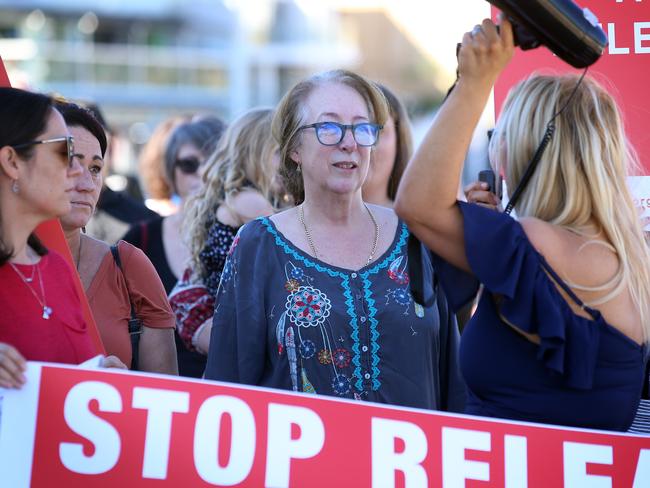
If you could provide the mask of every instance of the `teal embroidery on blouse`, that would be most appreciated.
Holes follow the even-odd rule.
[[[363,283],[365,299],[368,305],[369,312],[368,316],[371,341],[372,390],[378,390],[381,384],[378,378],[380,373],[379,366],[379,355],[378,357],[379,346],[378,342],[379,334],[377,330],[378,323],[376,316],[378,311],[375,305],[376,301],[372,298],[371,283],[368,277],[372,274],[377,274],[380,270],[388,267],[389,263],[393,262],[402,251],[408,237],[408,229],[404,223],[402,227],[399,240],[392,252],[390,256],[374,266],[371,269],[360,274]]]
[[[361,360],[358,318],[354,309],[353,299],[349,281],[349,274],[340,272],[314,262],[304,257],[294,249],[292,249],[271,223],[267,217],[260,217],[259,219],[269,233],[274,236],[276,245],[282,248],[284,252],[311,268],[335,278],[341,278],[341,284],[352,331],[350,335],[353,342],[352,348],[353,354],[352,363],[354,367],[353,375],[356,380],[354,383],[357,390],[363,391],[363,381],[361,367]],[[385,269],[402,251],[408,237],[408,229],[402,222],[399,240],[390,255],[365,272],[358,274],[362,279],[364,290],[364,297],[369,308],[372,378],[372,391],[380,389],[381,383],[378,378],[380,374],[379,365],[378,345],[379,334],[377,330],[378,322],[375,317],[377,313],[376,303],[372,296],[371,283],[368,277],[372,274],[377,274],[381,269]]]

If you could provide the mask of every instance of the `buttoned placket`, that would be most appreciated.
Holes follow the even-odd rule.
[[[363,382],[363,389],[369,392],[372,388],[371,358],[370,335],[367,305],[365,301],[363,289],[363,282],[358,273],[354,272],[350,274],[350,280],[351,288],[354,299],[354,309],[357,319],[359,334],[359,347],[360,353],[361,375]]]

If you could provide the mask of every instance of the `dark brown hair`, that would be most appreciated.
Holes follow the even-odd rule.
[[[53,102],[51,98],[45,95],[12,88],[1,87],[0,92],[0,147],[20,145],[37,139],[46,129],[47,121],[53,107]],[[2,222],[0,219],[0,266],[5,264],[14,256],[14,251],[4,240],[4,233],[2,229]],[[41,256],[46,254],[47,250],[33,232],[28,237],[28,245]],[[33,156],[34,146],[28,146],[23,148],[15,149],[20,158],[27,160]]]
[[[107,140],[106,133],[102,125],[91,110],[82,107],[72,102],[57,101],[55,107],[62,115],[68,127],[80,127],[85,129],[96,138],[100,146],[102,157],[104,157],[107,149]]]

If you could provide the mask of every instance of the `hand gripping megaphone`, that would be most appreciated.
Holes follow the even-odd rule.
[[[515,43],[523,50],[534,49],[543,44],[564,61],[576,68],[584,68],[591,65],[599,59],[608,43],[606,35],[598,23],[597,18],[587,9],[580,8],[574,1],[567,0],[487,0],[493,5],[501,10],[513,24]]]

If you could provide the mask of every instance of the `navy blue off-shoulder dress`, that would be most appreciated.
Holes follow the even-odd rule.
[[[400,222],[390,248],[373,263],[358,270],[348,270],[327,265],[298,249],[280,233],[269,218],[261,218],[243,226],[236,237],[222,273],[216,304],[205,378],[412,407],[463,411],[465,398],[465,388],[459,372],[457,351],[459,337],[454,315],[449,311],[443,294],[429,309],[418,306],[411,298],[408,272],[407,227]],[[432,293],[433,273],[429,256],[423,263],[429,297]]]
[[[476,312],[463,332],[460,350],[461,369],[469,390],[466,413],[478,415],[580,427],[625,431],[632,422],[641,394],[646,349],[606,322],[599,312],[584,305],[531,244],[519,223],[509,216],[476,205],[459,202],[464,221],[466,255],[473,274],[465,273],[433,255],[434,265],[452,307],[457,309],[475,296],[480,282],[485,286]],[[552,281],[563,288],[572,300],[586,311],[590,319],[576,315]],[[530,341],[506,323],[511,324],[525,332],[539,336],[539,345]]]

